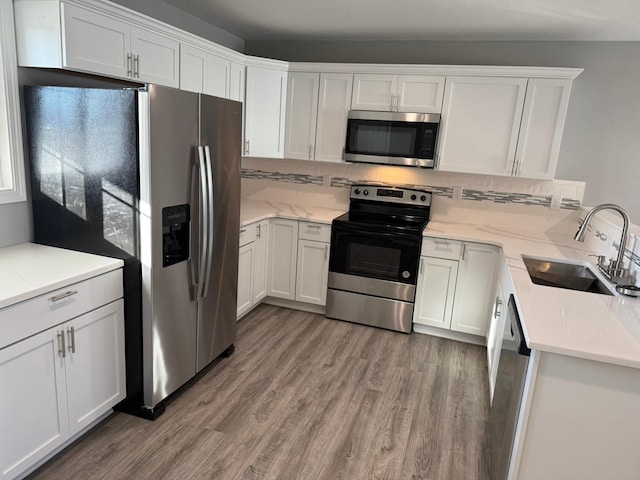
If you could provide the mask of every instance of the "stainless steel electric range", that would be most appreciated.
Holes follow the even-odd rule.
[[[411,332],[422,232],[430,219],[431,193],[424,190],[386,186],[356,184],[351,187],[349,211],[332,222],[331,245],[326,312],[327,317],[389,329],[407,333]]]

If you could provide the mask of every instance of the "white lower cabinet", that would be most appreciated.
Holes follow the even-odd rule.
[[[253,281],[255,261],[255,242],[240,247],[238,261],[238,283],[237,306],[237,318],[239,318],[245,313],[250,310],[253,305]]]
[[[265,220],[240,228],[240,244],[238,266],[237,320],[256,305],[267,295],[267,258],[269,239],[269,221]]]
[[[329,260],[329,243],[300,239],[298,242],[298,253],[296,287],[296,300],[303,302],[321,305],[326,305],[327,284]]]
[[[463,247],[456,285],[456,291],[451,323],[451,330],[482,336],[486,335],[487,326],[492,300],[499,249],[493,246],[481,244],[464,242]]]
[[[414,323],[444,328],[450,328],[458,269],[458,261],[424,256],[421,257],[414,312]]]
[[[478,336],[485,336],[494,289],[494,282],[499,249],[495,246],[444,239],[424,238],[421,253],[428,253],[420,257],[420,268],[417,284],[413,323],[419,326],[435,327]]]
[[[296,279],[296,275],[298,240],[298,221],[294,220],[278,219],[273,219],[270,225],[270,238],[268,268],[268,295],[278,298],[295,300],[296,292],[295,285]]]
[[[28,469],[98,419],[126,396],[124,341],[124,301],[120,299],[0,350],[0,383],[2,390],[0,397],[0,416],[1,432],[0,467],[3,480],[18,478]]]
[[[493,401],[493,396],[497,374],[500,352],[505,326],[508,297],[503,288],[499,277],[496,282],[493,306],[490,317],[490,322],[487,334],[487,360],[489,384],[490,400]]]

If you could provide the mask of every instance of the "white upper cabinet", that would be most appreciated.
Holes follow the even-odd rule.
[[[244,66],[214,53],[182,42],[180,46],[180,89],[238,101],[244,101]]]
[[[354,74],[354,82],[351,109],[358,110],[391,111],[433,113],[441,112],[444,87],[444,76],[400,75],[365,74]]]
[[[229,99],[240,102],[244,102],[245,96],[245,67],[243,64],[235,62],[231,62],[230,66],[229,89]]]
[[[318,102],[319,85],[320,73],[306,73],[290,72],[288,76],[286,116],[285,157],[295,159],[312,160],[314,156]]]
[[[285,158],[317,160],[329,162],[341,162],[346,132],[347,115],[350,108],[353,82],[353,74],[300,72],[291,72],[289,76],[287,96],[287,121]]]
[[[455,77],[447,77],[441,124],[441,128],[438,158],[438,168],[443,171],[478,173],[496,175],[511,175],[513,170],[527,82],[527,78],[479,77]]]
[[[514,168],[514,174],[521,177],[540,179],[554,179],[556,168],[569,100],[571,85],[571,80],[563,79],[529,79],[526,94],[516,154],[516,164]]]
[[[396,111],[403,112],[441,113],[445,84],[445,76],[439,76],[400,75],[398,75],[397,90]]]
[[[353,75],[337,73],[321,73],[320,78],[320,86],[318,102],[318,112],[315,149],[315,160],[338,163],[342,161],[342,154],[345,144],[347,117],[351,102],[353,82]]]
[[[287,88],[287,71],[254,66],[248,66],[246,76],[245,133],[244,155],[258,157],[284,158],[285,119]]]
[[[63,68],[174,87],[179,87],[179,42],[169,36],[130,24],[117,18],[80,6],[48,0],[15,0],[15,19],[19,66]]]

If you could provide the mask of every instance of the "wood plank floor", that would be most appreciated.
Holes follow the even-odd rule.
[[[170,402],[164,414],[152,422],[118,412],[29,477],[33,479],[281,479],[376,479],[487,480],[486,433],[488,402],[485,348],[418,334],[407,335],[328,319],[318,315],[263,304],[239,322],[235,354],[213,366],[204,376]]]

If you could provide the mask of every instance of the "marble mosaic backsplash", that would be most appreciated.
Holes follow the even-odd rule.
[[[332,176],[297,173],[286,173],[265,171],[257,169],[242,168],[242,178],[266,180],[289,183],[349,188],[353,183],[365,183],[375,185],[383,185],[389,183],[364,179],[354,179]],[[481,202],[483,201],[506,204],[518,204],[534,206],[551,207],[552,195],[539,195],[524,193],[504,192],[489,190],[485,191],[463,187],[461,191],[461,200]],[[454,188],[449,186],[409,183],[401,183],[393,182],[394,185],[410,188],[430,190],[434,195],[453,199]],[[581,199],[561,197],[560,209],[577,210],[581,204]],[[324,183],[329,179],[328,186]]]

